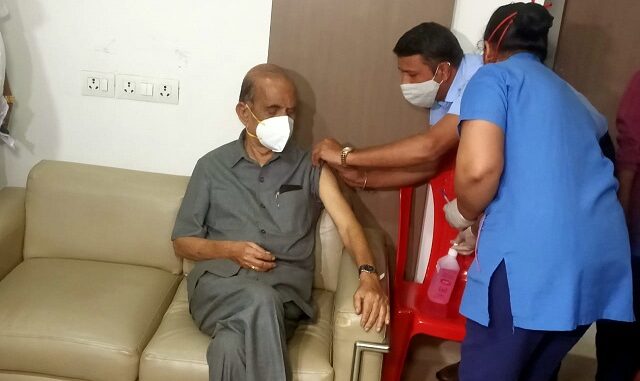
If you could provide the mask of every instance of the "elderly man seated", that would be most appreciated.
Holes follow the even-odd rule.
[[[288,141],[293,128],[297,100],[295,87],[282,69],[275,65],[263,64],[252,68],[243,80],[236,112],[245,128],[238,139],[214,150],[202,157],[196,165],[178,215],[172,236],[176,255],[197,261],[187,280],[190,312],[199,329],[212,337],[207,353],[210,380],[257,381],[278,381],[291,379],[286,342],[302,319],[313,318],[314,312],[311,301],[314,260],[313,255],[315,228],[321,209],[325,207],[337,226],[345,246],[349,248],[360,270],[360,284],[354,296],[355,309],[361,316],[361,324],[366,331],[374,327],[379,330],[389,322],[389,302],[381,286],[371,253],[361,227],[343,196],[331,170],[312,166],[309,152],[300,150]]]

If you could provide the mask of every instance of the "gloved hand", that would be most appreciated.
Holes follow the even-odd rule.
[[[473,225],[476,221],[471,221],[466,219],[460,212],[457,205],[457,198],[452,201],[447,203],[444,207],[445,217],[449,225],[459,230],[463,230]]]
[[[472,254],[475,250],[477,238],[474,234],[471,227],[469,227],[459,233],[455,239],[451,241],[455,250],[461,255],[468,255]]]

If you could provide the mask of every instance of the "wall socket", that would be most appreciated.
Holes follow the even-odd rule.
[[[110,97],[114,97],[115,91],[114,73],[110,73],[87,71],[81,71],[81,94],[87,96]]]
[[[143,101],[164,103],[173,104],[178,104],[179,98],[179,81],[172,79],[163,79],[131,75],[124,75],[118,74],[115,79],[116,85],[116,98]]]

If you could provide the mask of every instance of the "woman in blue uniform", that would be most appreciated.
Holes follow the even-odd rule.
[[[606,121],[585,98],[543,64],[547,51],[547,37],[553,18],[543,6],[532,3],[514,3],[498,8],[489,21],[484,36],[484,65],[470,81],[463,97],[461,112],[461,138],[457,156],[456,187],[458,199],[446,206],[447,219],[459,229],[472,225],[481,217],[476,259],[470,269],[461,311],[468,319],[466,336],[462,346],[461,381],[549,380],[565,355],[584,333],[590,324],[599,319],[633,321],[629,243],[623,212],[617,198],[612,163],[602,155],[597,141],[606,131]]]

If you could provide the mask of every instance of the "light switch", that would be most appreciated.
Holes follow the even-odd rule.
[[[143,82],[138,85],[137,90],[138,94],[145,96],[152,96],[153,94],[153,85],[154,84],[150,83]]]
[[[100,81],[100,90],[103,92],[108,92],[108,79],[104,78],[101,78]]]

